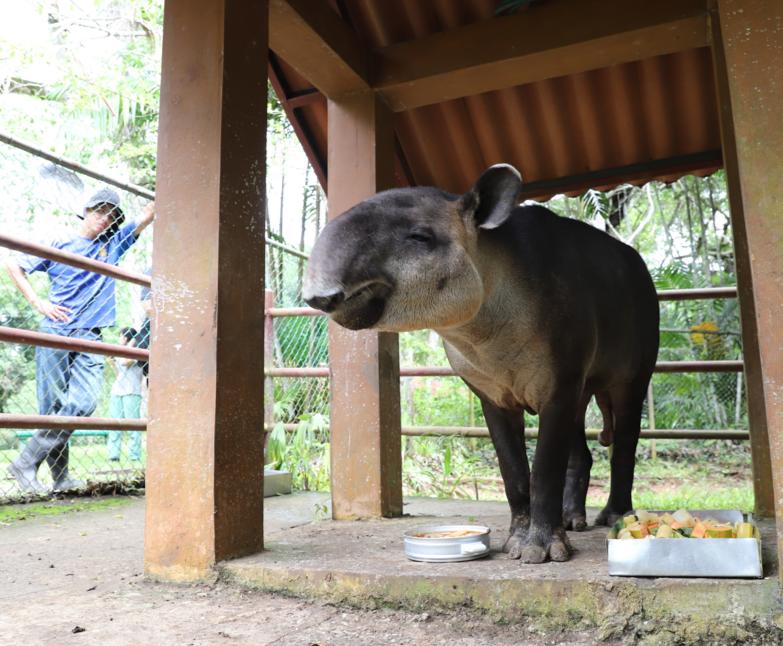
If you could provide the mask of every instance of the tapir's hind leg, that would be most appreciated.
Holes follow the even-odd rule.
[[[609,395],[614,418],[614,437],[611,461],[611,476],[610,493],[608,503],[596,518],[596,524],[610,526],[626,513],[633,509],[632,496],[636,449],[640,433],[642,408],[646,393],[649,376],[635,382],[610,389]]]
[[[592,464],[592,456],[586,442],[585,431],[585,412],[592,394],[588,392],[584,394],[577,413],[575,432],[572,441],[566,475],[566,479],[563,500],[563,527],[567,530],[583,531],[587,527],[586,514],[586,498]]]
[[[512,411],[499,408],[477,393],[480,399],[483,411],[497,455],[507,497],[511,511],[511,520],[509,536],[503,548],[508,553],[510,558],[519,558],[522,546],[526,540],[530,521],[530,471],[525,447],[524,428],[524,419],[521,411]]]

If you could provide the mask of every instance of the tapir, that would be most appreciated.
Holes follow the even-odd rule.
[[[592,460],[585,436],[585,411],[593,395],[603,415],[602,444],[612,444],[610,494],[595,523],[609,525],[632,508],[632,488],[643,403],[657,357],[659,333],[659,309],[655,287],[643,260],[634,249],[589,224],[560,216],[539,205],[517,205],[522,182],[519,172],[508,164],[490,166],[465,195],[456,195],[431,187],[394,189],[378,193],[331,220],[315,242],[308,264],[302,292],[306,302],[349,330],[406,331],[429,328],[441,335],[451,367],[479,397],[498,460],[511,513],[510,531],[503,550],[526,563],[568,560],[574,551],[564,530],[586,528],[585,502]],[[523,411],[539,415],[539,431],[531,472],[525,449]]]

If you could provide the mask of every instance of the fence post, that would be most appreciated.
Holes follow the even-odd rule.
[[[274,367],[274,320],[269,311],[274,307],[275,297],[274,290],[266,289],[264,299],[264,370]],[[270,429],[270,431],[264,430],[264,464],[268,460],[266,455],[268,434],[271,430],[274,424],[274,387],[272,378],[264,376],[264,427]]]

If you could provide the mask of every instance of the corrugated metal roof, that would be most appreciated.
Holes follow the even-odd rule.
[[[526,185],[526,196],[542,199],[559,192],[580,193],[588,187],[606,188],[628,181],[636,183],[656,178],[670,180],[689,172],[704,174],[721,166],[720,137],[710,51],[704,47],[429,105],[395,114],[398,184],[433,185],[455,192],[464,192],[487,166],[500,162],[511,163],[520,170]],[[494,13],[495,0],[430,0],[335,0],[334,7],[368,46],[375,48],[414,39],[489,18]],[[273,55],[270,66],[273,82],[324,187],[326,174],[326,102],[299,73]]]

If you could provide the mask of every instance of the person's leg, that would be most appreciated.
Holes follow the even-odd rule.
[[[127,395],[122,398],[123,406],[123,417],[127,419],[137,419],[140,417],[141,395],[132,395]],[[129,456],[131,460],[141,460],[141,432],[135,431],[131,431],[126,433],[129,437]]]
[[[109,460],[116,461],[120,459],[122,436],[121,431],[109,431],[107,438],[107,451]],[[123,402],[121,396],[114,395],[110,397],[109,416],[113,418],[123,418]]]
[[[70,376],[65,402],[58,414],[69,416],[89,416],[94,412],[103,377],[103,358],[98,355],[79,352],[71,354]],[[83,487],[84,483],[70,478],[68,469],[69,455],[66,445],[72,430],[60,432],[58,439],[63,444],[59,452],[51,451],[47,457],[54,481],[54,490],[63,490]],[[101,335],[88,330],[75,330],[70,336],[92,340],[101,340]]]
[[[66,351],[41,347],[36,349],[36,383],[39,414],[44,415],[58,414],[64,401],[69,375],[69,353]],[[54,447],[58,445],[59,430],[40,429],[30,438],[18,458],[9,465],[8,471],[17,481],[23,490],[33,492],[41,492],[46,490],[37,479],[37,469]]]

